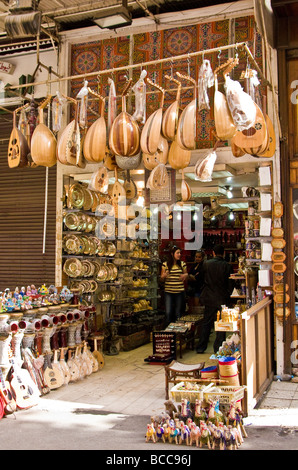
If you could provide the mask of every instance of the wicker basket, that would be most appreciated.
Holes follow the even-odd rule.
[[[209,389],[204,393],[204,397],[206,401],[217,398],[219,399],[220,404],[229,404],[234,401],[237,402],[241,400],[244,396],[244,392],[246,388],[245,386],[221,386],[219,387],[213,387]]]
[[[178,403],[183,399],[187,399],[190,403],[195,403],[196,399],[202,398],[204,397],[204,393],[209,390],[209,386],[210,388],[215,384],[211,383],[208,387],[208,385],[201,384],[203,385],[197,385],[198,390],[190,390],[186,388],[184,388],[187,381],[185,382],[180,382],[173,387],[171,388],[170,393],[174,401]]]

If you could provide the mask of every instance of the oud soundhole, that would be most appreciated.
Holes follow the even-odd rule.
[[[255,135],[257,131],[256,130],[256,129],[252,127],[253,128],[251,128],[247,130],[243,130],[242,133],[247,137],[249,137]]]

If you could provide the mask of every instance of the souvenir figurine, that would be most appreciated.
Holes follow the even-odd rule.
[[[205,411],[202,407],[202,402],[203,400],[200,396],[200,398],[195,400],[195,407],[194,420],[198,426],[200,423],[200,421],[206,421],[207,415]]]
[[[178,443],[178,438],[180,434],[180,432],[179,428],[176,428],[175,425],[171,425],[170,427],[170,431],[169,442],[172,443],[173,439],[177,445]]]
[[[207,445],[207,446],[210,450],[211,446],[210,439],[211,434],[209,429],[208,428],[206,423],[202,421],[200,425],[200,437],[199,442],[200,442],[199,446],[200,448]]]
[[[37,289],[36,289],[35,285],[32,284],[31,287],[31,294],[32,296],[36,296],[38,293]]]
[[[152,423],[148,424],[147,424],[146,441],[147,442],[151,441],[150,440],[155,443],[156,441],[156,433],[154,428],[152,424]]]
[[[198,446],[199,448],[200,434],[201,434],[200,429],[193,421],[190,426],[189,447],[190,446],[192,446],[194,442],[197,448]]]
[[[212,443],[212,447],[213,451],[215,449],[224,450],[224,436],[223,432],[220,428],[215,426],[214,429]]]
[[[26,290],[24,286],[22,287],[21,288],[20,294],[23,298],[24,295],[26,295]]]
[[[19,299],[18,298],[20,294],[19,287],[16,287],[14,292],[13,296],[15,299]]]
[[[235,437],[231,431],[231,427],[225,427],[224,433],[225,449],[230,450],[236,450],[237,448]]]
[[[187,425],[182,421],[180,423],[180,431],[179,440],[179,444],[182,444],[184,441],[186,445],[189,445],[190,431]]]
[[[161,441],[165,443],[165,439],[164,430],[163,426],[160,424],[158,424],[156,430],[156,437],[157,441],[163,440]]]

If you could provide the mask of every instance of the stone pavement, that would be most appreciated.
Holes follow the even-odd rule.
[[[116,356],[106,356],[104,368],[91,376],[53,391],[41,398],[39,406],[18,412],[1,420],[0,425],[0,450],[94,450],[107,451],[128,450],[133,454],[138,451],[155,452],[159,451],[178,452],[189,452],[190,448],[186,446],[166,443],[145,443],[146,428],[151,416],[164,410],[165,392],[164,367],[145,363],[143,359],[152,353],[152,343],[132,351],[122,352]],[[245,420],[248,437],[238,450],[298,450],[298,384],[287,382],[273,382],[269,388],[259,406],[251,412]],[[187,350],[180,361],[191,364],[205,360],[208,366],[209,350],[203,356]],[[192,451],[201,451],[193,446]]]

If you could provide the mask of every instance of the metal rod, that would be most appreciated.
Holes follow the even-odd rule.
[[[247,42],[241,42],[211,49],[193,52],[186,54],[145,62],[109,69],[83,74],[64,77],[56,78],[49,80],[32,83],[31,86],[37,86],[64,81],[86,79],[90,77],[113,73],[121,71],[125,71],[136,68],[141,68],[161,63],[177,61],[185,59],[189,59],[203,55],[215,53],[219,51],[244,48],[248,52],[249,50],[249,56],[253,61],[253,63],[257,65],[246,43]],[[16,86],[7,87],[8,90],[19,89],[28,85],[14,85]],[[258,71],[267,84],[270,84],[264,76],[259,67],[258,66]]]

